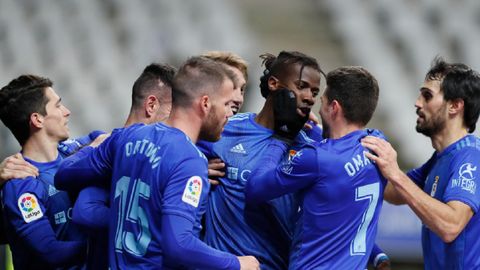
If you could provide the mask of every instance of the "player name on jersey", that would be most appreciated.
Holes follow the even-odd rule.
[[[364,150],[362,155],[358,154],[356,156],[352,157],[352,162],[349,162],[345,163],[344,167],[348,175],[352,177],[358,172],[369,164],[371,164],[371,161],[365,156],[366,150],[365,152]]]
[[[144,140],[137,140],[133,142],[127,142],[125,145],[125,153],[126,157],[132,157],[138,154],[145,155],[148,159],[149,157],[149,163],[152,164],[152,169],[156,168],[159,164],[161,157],[157,155],[158,150],[159,152],[160,146],[158,146],[146,139],[142,139]]]

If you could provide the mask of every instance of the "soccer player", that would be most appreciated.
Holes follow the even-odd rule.
[[[365,269],[374,244],[378,219],[382,203],[385,181],[376,167],[365,156],[366,149],[360,144],[360,139],[370,134],[382,136],[380,132],[365,128],[376,108],[379,92],[377,81],[368,71],[360,67],[342,67],[329,72],[326,77],[327,86],[321,98],[320,116],[322,121],[324,141],[313,144],[306,144],[301,148],[291,149],[285,158],[289,146],[281,140],[271,140],[265,155],[257,161],[260,165],[255,169],[246,185],[246,200],[253,204],[269,200],[287,193],[299,191],[300,207],[290,254],[289,269]]]
[[[196,223],[205,206],[209,188],[207,177],[207,160],[193,144],[199,139],[215,141],[219,139],[223,127],[231,113],[230,103],[232,99],[234,83],[234,75],[221,64],[202,57],[192,57],[180,68],[174,79],[172,93],[172,110],[166,122],[152,125],[135,124],[128,128],[117,130],[97,148],[85,147],[76,155],[64,163],[55,178],[56,186],[65,188],[74,189],[88,185],[111,184],[111,219],[109,231],[109,261],[111,269],[146,268],[162,268],[164,256],[168,256],[186,266],[207,269],[258,269],[258,262],[251,256],[239,257],[210,248],[195,236]]]
[[[480,196],[476,189],[480,179],[480,139],[471,134],[475,129],[480,111],[480,74],[463,64],[453,64],[445,62],[442,58],[435,58],[422,86],[415,104],[417,115],[416,130],[430,138],[435,151],[432,156],[424,165],[405,174],[399,169],[396,152],[388,142],[374,138],[366,137],[362,143],[377,155],[367,154],[378,166],[389,182],[385,191],[385,200],[397,204],[407,204],[422,221],[422,241],[425,269],[480,269],[480,263],[480,217],[477,212],[480,204]]]
[[[240,112],[244,102],[244,96],[247,84],[248,76],[248,66],[246,61],[239,56],[235,54],[230,52],[218,51],[210,51],[201,55],[218,62],[226,64],[231,71],[234,72],[237,77],[237,85],[234,92],[232,107],[233,116]],[[225,163],[221,159],[214,157],[216,158],[209,158],[208,162],[209,174],[209,180],[212,185],[217,185],[220,183],[216,178],[225,176]]]
[[[172,82],[175,71],[173,67],[164,64],[152,63],[145,68],[132,87],[132,93],[131,97],[132,101],[130,112],[125,123],[125,127],[138,123],[150,124],[166,120],[170,112],[172,105]],[[74,222],[88,228],[89,236],[87,265],[87,269],[108,269],[108,224],[110,220],[109,195],[109,189],[98,187],[87,187],[80,192],[73,209],[72,214]]]
[[[53,177],[62,159],[63,153],[58,150],[58,144],[69,137],[68,120],[70,112],[62,103],[60,98],[52,88],[52,82],[48,79],[33,75],[22,75],[12,81],[0,90],[0,119],[11,131],[21,145],[23,158],[37,168],[39,174],[37,178],[29,177],[25,179],[14,179],[5,183],[0,194],[2,212],[7,238],[13,254],[13,261],[16,269],[31,269],[41,267],[42,269],[73,268],[81,268],[86,252],[86,247],[83,236],[71,222],[71,202],[67,193],[56,190],[53,185]],[[63,149],[68,152],[69,148]]]
[[[238,113],[243,105],[244,101],[244,96],[247,84],[248,76],[247,70],[248,66],[246,61],[236,54],[230,52],[220,51],[210,51],[202,54],[202,56],[224,64],[236,75],[237,79],[237,85],[234,94],[232,104],[232,111],[234,115]]]
[[[319,92],[321,71],[316,59],[299,52],[289,52],[283,51],[277,56],[266,54],[262,56],[266,67],[265,75],[261,78],[261,91],[266,100],[264,106],[259,114],[251,113],[240,113],[230,118],[223,132],[221,140],[213,144],[200,141],[199,145],[208,158],[220,158],[226,165],[226,175],[218,178],[220,184],[214,188],[210,194],[206,216],[204,241],[209,245],[215,248],[238,255],[252,254],[259,259],[262,269],[286,269],[288,264],[288,255],[293,226],[293,218],[297,210],[294,195],[289,195],[262,205],[262,207],[250,207],[245,204],[244,187],[250,179],[251,172],[259,163],[262,156],[268,149],[268,145],[272,140],[273,130],[282,128],[284,119],[292,116],[282,110],[283,95],[272,95],[277,89],[286,88],[292,89],[297,95],[299,102],[294,104],[294,119],[300,118],[295,135],[305,122],[314,103],[314,98]],[[302,132],[298,137],[298,141],[312,141]],[[289,128],[283,127],[288,132]]]

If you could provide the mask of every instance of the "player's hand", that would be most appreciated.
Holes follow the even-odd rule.
[[[317,116],[312,112],[311,113],[310,111],[308,120],[305,124],[304,127],[308,129],[312,129],[314,125],[319,125],[319,120]]]
[[[38,169],[34,166],[27,162],[19,152],[15,154],[10,156],[4,159],[0,164],[0,185],[9,180],[16,178],[25,178],[29,176],[36,177],[39,175]]]
[[[221,159],[217,158],[213,158],[215,159],[210,159],[208,162],[208,172],[209,180],[210,184],[215,186],[220,184],[221,183],[217,180],[219,176],[220,177],[226,176],[224,171],[225,167],[225,164]]]
[[[106,139],[112,134],[110,133],[106,133],[104,134],[99,135],[88,145],[92,147],[97,147]]]
[[[402,173],[397,162],[397,153],[390,143],[380,138],[372,136],[365,136],[361,141],[363,146],[371,151],[365,153],[366,157],[375,162],[380,170],[383,176],[389,180],[395,177],[399,172]]]
[[[391,270],[391,263],[389,259],[386,260],[378,264],[375,268],[375,270]]]
[[[251,256],[240,256],[238,257],[237,257],[240,263],[240,270],[260,270],[260,265],[258,261],[255,257]]]
[[[274,136],[281,140],[291,144],[308,119],[311,111],[300,111],[297,107],[297,100],[296,96],[294,92],[285,88],[275,90],[272,94],[273,95],[274,111]]]

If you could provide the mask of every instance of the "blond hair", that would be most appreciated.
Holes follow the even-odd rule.
[[[246,81],[248,81],[248,76],[247,69],[248,65],[247,62],[238,55],[234,53],[222,51],[209,51],[201,55],[202,56],[208,58],[212,60],[226,64],[226,65],[231,67],[236,68],[241,71],[241,72],[245,78]]]

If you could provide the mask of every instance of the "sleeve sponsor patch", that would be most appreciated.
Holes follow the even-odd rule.
[[[38,200],[36,196],[30,193],[24,193],[19,197],[18,202],[18,206],[21,213],[25,222],[28,223],[34,221],[43,217],[43,213],[38,202]]]
[[[201,177],[197,176],[192,176],[188,180],[183,193],[182,200],[182,201],[195,207],[198,207],[202,190],[202,181]]]
[[[460,166],[458,173],[458,177],[457,178],[453,178],[451,182],[451,187],[454,188],[461,188],[461,189],[469,192],[474,195],[475,195],[476,191],[476,177],[477,166],[475,166],[471,163],[465,163]]]

